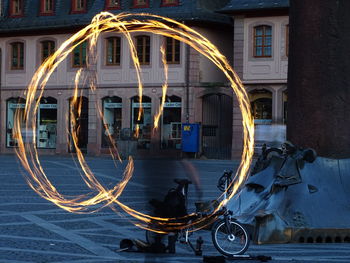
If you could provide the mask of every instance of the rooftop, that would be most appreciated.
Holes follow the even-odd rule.
[[[269,9],[269,10],[276,9],[285,9],[289,8],[289,0],[230,0],[228,4],[223,8],[219,12],[226,13],[236,13],[252,11],[266,10]]]
[[[71,11],[71,0],[54,0],[54,15],[46,16],[40,14],[40,1],[36,0],[24,0],[24,15],[21,17],[9,17],[9,6],[10,0],[4,0],[3,15],[0,19],[0,33],[15,32],[52,29],[78,27],[84,26],[90,23],[91,19],[97,14],[105,10],[105,0],[87,0],[87,9],[85,13],[73,14]],[[123,12],[132,13],[151,13],[172,18],[179,21],[190,21],[216,23],[227,24],[231,24],[231,18],[226,15],[215,13],[215,10],[222,9],[230,0],[179,0],[179,4],[174,6],[162,6],[162,0],[151,0],[148,8],[137,8],[133,7],[133,0],[121,0],[121,8],[114,10],[106,10],[115,14]]]

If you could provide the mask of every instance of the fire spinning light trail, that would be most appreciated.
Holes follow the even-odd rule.
[[[139,13],[135,14],[124,13],[116,15],[106,12],[102,12],[94,17],[91,23],[63,43],[56,52],[39,67],[27,88],[27,99],[24,113],[25,127],[26,131],[32,131],[32,141],[24,142],[21,131],[21,122],[23,118],[18,111],[15,117],[14,131],[18,136],[18,148],[16,152],[19,159],[27,172],[25,179],[31,188],[42,197],[54,203],[58,206],[70,212],[79,213],[90,213],[109,205],[116,212],[115,204],[135,219],[136,226],[158,232],[167,232],[188,226],[186,220],[178,221],[173,218],[158,218],[139,212],[120,202],[118,198],[122,193],[133,173],[134,168],[132,156],[130,157],[122,178],[118,184],[111,189],[107,189],[100,184],[87,164],[81,151],[78,146],[78,135],[80,127],[75,119],[81,115],[82,98],[78,91],[80,83],[88,82],[92,94],[97,94],[96,82],[97,76],[91,73],[90,67],[96,65],[97,57],[95,50],[100,33],[113,32],[123,34],[128,42],[138,81],[139,110],[138,121],[142,115],[142,94],[143,88],[141,74],[141,69],[137,53],[131,34],[135,32],[147,32],[173,38],[185,43],[209,59],[224,73],[237,97],[242,115],[244,141],[242,159],[232,184],[232,189],[227,199],[222,201],[213,213],[205,218],[199,219],[191,223],[195,230],[204,226],[203,222],[208,222],[215,219],[213,214],[217,211],[235,195],[241,184],[245,181],[248,170],[250,166],[253,153],[254,137],[254,129],[253,120],[250,113],[250,104],[242,83],[225,58],[211,42],[194,30],[172,19],[150,14]],[[74,197],[65,196],[58,192],[46,175],[41,165],[36,147],[36,115],[47,81],[58,66],[73,50],[73,49],[85,41],[89,41],[89,53],[87,57],[87,68],[78,70],[75,80],[75,87],[69,113],[70,127],[69,133],[76,152],[78,161],[83,171],[81,175],[86,185],[91,189],[91,193]],[[163,45],[161,51],[164,67],[165,81],[161,88],[163,92],[161,105],[154,119],[154,127],[158,128],[158,123],[164,107],[168,83],[168,68],[165,57],[165,50]],[[96,109],[102,119],[111,144],[110,150],[112,157],[121,160],[115,143],[112,138],[105,123],[100,105],[96,102]],[[135,133],[138,134],[138,126]]]

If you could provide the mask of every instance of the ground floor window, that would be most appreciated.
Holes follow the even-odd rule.
[[[161,149],[181,149],[181,98],[176,96],[166,97],[166,102],[164,106],[162,118],[161,133]]]
[[[140,107],[140,103],[138,96],[133,97],[131,102],[132,106],[132,113],[131,115],[132,119],[131,124],[132,122],[132,129],[135,139],[137,139],[137,149],[150,149],[150,144],[152,128],[151,104],[151,98],[144,96],[142,98],[142,107],[143,109],[141,113],[141,117],[139,120],[138,117]]]
[[[102,99],[103,109],[103,123],[102,132],[102,147],[109,147],[111,143],[111,140],[115,142],[120,138],[120,134],[122,122],[122,99],[118,97],[114,96],[115,97],[107,97]]]
[[[50,97],[46,98],[41,98],[37,118],[37,148],[56,148],[57,113],[57,100],[53,98]]]
[[[76,100],[70,99],[69,102],[69,129],[70,133],[69,140],[69,152],[76,152],[76,151],[71,134],[73,132],[75,132],[77,137],[77,145],[82,152],[87,152],[88,136],[88,98],[82,96],[77,98]],[[70,119],[74,116],[74,120]]]
[[[264,89],[260,90],[254,90],[250,92],[249,93],[250,100],[251,104],[252,113],[254,118],[254,123],[257,124],[270,124],[272,121],[272,93]]]
[[[18,145],[18,134],[15,133],[14,128],[15,121],[15,117],[19,118],[21,129],[23,132],[25,128],[24,112],[25,106],[25,100],[22,98],[12,98],[7,100],[7,115],[6,136],[6,146],[9,147],[17,147]]]

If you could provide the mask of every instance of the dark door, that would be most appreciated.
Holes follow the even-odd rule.
[[[231,97],[223,94],[211,94],[203,97],[203,108],[202,145],[203,153],[207,158],[216,159],[231,159],[232,137],[232,125],[233,103]]]
[[[77,137],[77,144],[80,149],[83,153],[87,153],[88,133],[88,99],[85,97],[79,97],[76,102],[76,103],[73,104],[71,99],[69,104],[70,106],[70,110],[72,109],[76,120],[75,121],[75,127],[72,127],[71,116],[69,113],[69,125],[70,129],[69,130],[70,132],[74,129],[76,131]],[[69,152],[76,152],[76,150],[74,146],[72,137],[70,133],[70,138],[69,136],[70,141],[69,146]],[[81,111],[79,116],[79,109],[81,106]]]

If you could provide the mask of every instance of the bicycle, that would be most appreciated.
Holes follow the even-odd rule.
[[[220,210],[211,215],[213,217],[223,217],[223,218],[216,220],[213,224],[211,231],[211,237],[215,248],[224,256],[231,257],[244,254],[248,248],[250,243],[250,240],[248,232],[243,225],[240,224],[233,216],[233,212],[227,209],[225,204]],[[201,247],[203,241],[200,236],[198,240],[195,248],[189,238],[194,229],[191,227],[186,227],[173,233],[172,238],[175,243],[178,239],[182,243],[188,244],[197,256],[202,254]],[[224,192],[223,197],[225,200],[230,192],[229,186],[231,182],[233,171],[224,171],[224,173],[220,178],[217,185],[219,189]],[[187,207],[188,187],[191,181],[184,179],[176,179],[173,181],[179,185],[176,188],[171,190],[182,196],[186,209]],[[197,212],[187,218],[187,225],[191,225],[191,223],[198,219],[205,218],[206,214],[202,212]],[[147,230],[146,233],[146,239],[148,243],[154,242],[154,238],[158,235],[151,231]],[[171,253],[175,253],[175,247],[171,248],[172,244],[167,245]],[[169,238],[169,243],[172,241]],[[162,202],[158,202],[159,205]],[[197,205],[198,208],[201,205]]]

